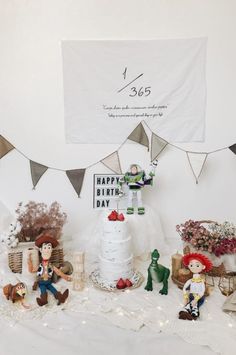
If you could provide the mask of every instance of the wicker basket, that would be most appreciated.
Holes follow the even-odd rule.
[[[63,265],[64,261],[64,255],[63,248],[57,248],[59,249],[55,248],[57,249],[53,249],[51,259],[50,257],[50,262],[56,266],[57,267],[61,267]]]
[[[8,263],[9,267],[13,273],[22,273],[23,254],[23,252],[21,251],[17,251],[19,252],[10,252],[8,255]]]
[[[223,263],[222,263],[218,266],[213,266],[211,270],[208,273],[209,276],[216,277],[220,277],[226,273],[226,271],[225,267]]]
[[[21,273],[24,271],[23,270],[27,269],[27,252],[30,247],[34,246],[34,242],[28,242],[24,243],[19,243],[18,247],[15,250],[8,253],[8,263],[9,267],[13,273]],[[63,249],[60,245],[60,247],[53,249],[52,256],[50,262],[54,264],[56,267],[60,267],[63,265],[64,261],[64,254]]]

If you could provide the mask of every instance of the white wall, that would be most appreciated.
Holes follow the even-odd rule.
[[[47,165],[65,169],[71,169],[86,166],[114,150],[114,146],[65,145],[64,136],[62,62],[60,44],[60,39],[143,39],[178,38],[208,36],[207,75],[208,97],[206,119],[206,142],[202,144],[185,144],[184,147],[190,150],[212,150],[219,147],[227,146],[236,142],[236,110],[235,106],[236,80],[236,43],[235,36],[236,0],[57,0],[0,0],[0,133],[33,160]],[[210,156],[201,178],[200,185],[196,185],[184,153],[170,148],[161,157],[156,180],[156,187],[145,192],[146,202],[159,212],[167,238],[176,238],[175,225],[188,218],[236,221],[235,205],[236,157],[229,150]],[[49,202],[56,200],[60,202],[69,216],[67,233],[82,232],[87,224],[92,211],[92,189],[93,173],[110,172],[100,165],[87,172],[81,198],[79,200],[63,172],[47,171],[34,192],[32,188],[28,162],[16,152],[12,152],[7,156],[0,161],[0,199],[13,211],[18,201],[35,200]],[[121,152],[122,167],[126,169],[129,162],[136,161],[144,166],[148,164],[149,156],[143,147],[128,144]]]

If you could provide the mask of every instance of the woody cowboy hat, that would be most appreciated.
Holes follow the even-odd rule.
[[[43,234],[38,237],[37,237],[35,241],[35,245],[39,248],[45,243],[51,243],[53,248],[55,248],[59,244],[57,240],[55,238],[48,234]]]

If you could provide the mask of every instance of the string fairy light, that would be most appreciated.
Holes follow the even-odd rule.
[[[135,315],[135,319],[139,320],[144,322],[143,324],[145,324],[145,319],[146,319],[149,313],[148,309],[140,308],[140,312],[128,311],[125,310],[120,306],[113,309],[118,316],[122,318],[126,316],[126,317],[130,318],[130,317]],[[162,331],[171,325],[171,321],[167,316],[167,319],[159,319],[157,322],[160,328],[160,332]],[[54,327],[50,326],[47,322],[42,322],[43,327],[47,328],[51,330],[56,330],[62,332],[62,331],[66,331],[66,328],[62,325],[57,326],[59,327]],[[235,327],[234,323],[233,323],[232,319],[225,323],[225,326],[231,328]],[[80,322],[81,325],[86,326],[88,322],[87,321],[86,319],[82,319]],[[194,321],[192,322],[193,326],[197,326],[200,322]],[[162,310],[162,307],[158,304],[155,309]],[[90,312],[86,312],[88,315],[88,313],[92,315],[96,314],[96,312],[92,311]],[[212,319],[212,318],[209,312],[207,314],[207,319]],[[9,325],[10,327],[14,327],[15,325],[12,321]],[[231,318],[231,316],[232,312],[228,314],[230,318]],[[80,313],[84,313],[82,310]]]

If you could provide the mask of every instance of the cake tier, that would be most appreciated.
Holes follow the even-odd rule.
[[[103,235],[104,239],[109,240],[126,240],[127,238],[128,230],[127,225],[127,221],[110,221],[107,219],[104,220],[103,229]]]
[[[102,279],[108,281],[106,282],[116,283],[120,278],[127,279],[131,278],[133,274],[133,256],[132,256],[125,260],[120,262],[116,262],[105,259],[100,256],[100,264],[99,262],[100,275]]]
[[[128,259],[131,255],[131,237],[126,238],[128,239],[122,240],[112,240],[102,239],[101,242],[101,257],[109,261],[120,262]]]

